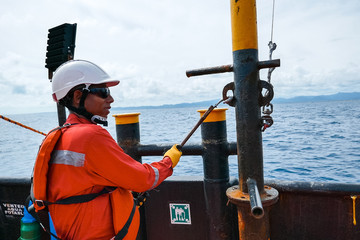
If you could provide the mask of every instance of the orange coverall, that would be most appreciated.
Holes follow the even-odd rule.
[[[120,230],[127,220],[133,207],[133,200],[131,192],[144,192],[156,187],[173,173],[171,158],[166,157],[160,161],[149,164],[141,164],[127,155],[105,129],[73,114],[70,114],[66,123],[77,124],[68,128],[62,128],[63,133],[55,147],[51,157],[48,177],[47,198],[52,202],[72,196],[99,192],[107,186],[119,187],[114,192],[101,195],[91,201],[79,204],[61,205],[50,205],[49,210],[57,235],[62,239],[111,239]],[[139,213],[137,208],[125,239],[135,239],[138,231],[139,223]],[[112,218],[115,213],[116,219]]]

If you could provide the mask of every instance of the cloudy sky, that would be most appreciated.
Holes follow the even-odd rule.
[[[75,58],[93,61],[102,67],[113,77],[121,80],[121,85],[112,89],[115,107],[172,104],[216,99],[220,99],[223,87],[229,82],[233,81],[233,75],[229,73],[190,78],[185,75],[186,70],[230,64],[232,59],[230,16],[230,1],[210,0],[184,0],[180,1],[168,0],[147,1],[143,0],[77,0],[49,1],[2,0],[0,11],[0,29],[1,35],[0,54],[0,114],[6,114],[51,111],[57,111],[51,97],[51,85],[47,77],[47,69],[44,67],[48,29],[64,23],[77,23]],[[273,71],[272,80],[276,97],[290,97],[302,95],[321,95],[347,92],[360,91],[360,0],[301,0],[276,0],[273,39],[279,45],[272,57],[281,59],[281,67]],[[257,5],[259,45],[259,60],[268,60],[268,43],[271,37],[272,0],[258,0]],[[262,79],[266,80],[267,70],[261,70],[260,75]]]

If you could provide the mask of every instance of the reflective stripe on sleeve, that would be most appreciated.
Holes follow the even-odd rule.
[[[151,188],[149,189],[153,189],[157,184],[159,179],[159,173],[158,169],[150,165],[153,169],[155,173],[155,179],[153,184]]]
[[[71,151],[65,150],[56,150],[52,152],[51,162],[49,163],[54,164],[62,164],[69,165],[77,167],[83,167],[84,165],[85,158],[85,154]]]

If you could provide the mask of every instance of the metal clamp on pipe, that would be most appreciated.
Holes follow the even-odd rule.
[[[250,202],[251,209],[251,213],[255,218],[259,219],[263,217],[264,215],[264,210],[262,204],[260,195],[258,189],[256,181],[253,179],[249,178],[247,181],[248,190]]]

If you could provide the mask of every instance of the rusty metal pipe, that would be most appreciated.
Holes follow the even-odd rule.
[[[253,179],[249,178],[247,181],[248,190],[250,203],[251,209],[251,213],[255,218],[259,219],[263,217],[264,215],[264,210],[262,204],[260,195],[258,190],[256,181]]]
[[[233,65],[225,65],[221,66],[218,66],[214,67],[197,69],[191,70],[187,70],[186,72],[186,76],[189,77],[204,75],[210,74],[214,74],[228,72],[232,72],[233,70]]]
[[[231,12],[233,52],[233,61],[234,83],[230,90],[233,90],[234,103],[236,118],[237,145],[239,177],[239,185],[228,188],[227,193],[230,202],[237,206],[238,214],[239,240],[266,240],[270,239],[270,218],[269,214],[270,208],[278,199],[278,193],[275,189],[264,187],[263,157],[261,123],[261,116],[259,100],[261,93],[260,86],[259,70],[266,67],[280,65],[278,60],[259,62],[258,57],[256,0],[249,0],[245,1],[231,0]]]
[[[279,67],[280,65],[280,59],[274,59],[276,60],[260,61],[258,63],[258,68],[261,69],[268,68]]]

